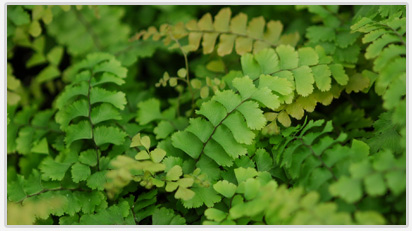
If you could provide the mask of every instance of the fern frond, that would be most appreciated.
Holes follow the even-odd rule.
[[[221,181],[217,182],[214,186],[220,194],[228,196],[230,201],[228,206],[216,206],[205,210],[204,214],[207,219],[203,224],[207,225],[228,224],[260,224],[275,225],[298,224],[356,224],[363,221],[357,217],[364,216],[369,216],[373,217],[370,222],[376,224],[384,224],[385,220],[382,216],[375,212],[356,212],[355,219],[351,219],[351,214],[347,212],[339,211],[337,203],[331,202],[320,202],[320,196],[315,190],[305,194],[303,189],[299,187],[288,189],[283,185],[279,187],[276,182],[263,172],[258,173],[252,168],[236,168],[235,173],[238,185]],[[233,192],[227,195],[228,190]]]
[[[356,63],[361,50],[360,45],[356,42],[361,34],[352,32],[350,28],[351,24],[350,21],[343,19],[345,16],[339,13],[340,6],[329,6],[323,5],[321,6],[313,5],[307,6],[297,6],[298,9],[306,9],[311,13],[315,15],[314,20],[319,20],[323,24],[308,27],[306,33],[308,40],[306,45],[314,47],[318,45],[324,47],[327,55],[331,55],[335,62],[350,66]]]
[[[296,51],[293,47],[280,45],[275,50],[271,49],[264,49],[254,55],[250,54],[246,54],[241,57],[242,70],[244,75],[248,75],[260,86],[265,86],[272,90],[274,94],[278,96],[280,103],[280,107],[275,107],[275,111],[279,111],[280,118],[277,113],[274,117],[268,127],[264,131],[270,133],[279,131],[275,120],[277,120],[285,126],[291,125],[289,116],[298,119],[302,119],[305,111],[312,112],[319,101],[324,105],[330,104],[333,98],[338,98],[341,92],[353,77],[349,78],[341,64],[333,63],[331,57],[326,55],[323,48],[319,46],[315,48],[306,47],[300,48]],[[360,89],[368,87],[364,85]]]
[[[61,44],[67,47],[69,53],[74,56],[81,56],[92,52],[103,51],[108,52],[108,48],[115,44],[120,44],[127,40],[131,29],[120,21],[123,14],[123,9],[119,8],[110,8],[106,6],[94,6],[100,15],[96,15],[94,10],[88,7],[77,8],[73,7],[66,11],[56,9],[53,21],[48,26],[48,33],[54,37]]]
[[[227,166],[232,166],[233,160],[240,156],[246,154],[246,148],[243,146],[251,143],[255,136],[253,130],[262,129],[266,121],[258,105],[260,103],[269,108],[276,108],[278,105],[278,97],[271,93],[267,87],[262,87],[256,88],[251,79],[247,77],[233,79],[233,87],[238,90],[238,94],[230,90],[219,92],[209,101],[202,104],[201,108],[197,111],[197,115],[201,115],[205,118],[190,119],[188,128],[183,131],[179,131],[172,136],[172,142],[175,147],[184,151],[193,158],[198,160],[203,153],[220,165]]]
[[[264,48],[271,47],[275,47],[281,44],[295,46],[299,40],[299,35],[297,32],[292,34],[282,35],[283,25],[278,21],[270,21],[266,23],[263,17],[252,18],[249,22],[246,14],[241,13],[232,18],[230,8],[225,8],[220,10],[213,20],[211,14],[207,13],[199,20],[194,20],[190,21],[185,25],[181,23],[174,25],[163,24],[158,31],[154,26],[149,28],[136,34],[132,39],[140,39],[141,37],[145,40],[151,37],[154,41],[163,38],[164,43],[167,45],[175,39],[179,39],[188,38],[188,44],[182,48],[189,52],[197,51],[201,44],[204,54],[209,54],[216,50],[219,56],[223,56],[231,54],[234,47],[237,54],[241,55],[248,52],[257,52]],[[219,39],[218,44],[216,41]]]
[[[402,108],[403,101],[402,99],[406,94],[405,88],[406,74],[405,56],[406,54],[406,17],[401,15],[403,7],[401,7],[396,14],[385,17],[382,21],[376,21],[365,17],[361,19],[350,28],[354,31],[357,31],[365,34],[362,41],[369,46],[366,49],[365,58],[373,60],[373,70],[380,75],[376,80],[375,85],[375,90],[378,94],[383,96],[384,102],[384,107],[389,110],[397,108]]]

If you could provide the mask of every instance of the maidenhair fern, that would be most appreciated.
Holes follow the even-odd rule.
[[[266,23],[264,17],[258,17],[251,19],[248,23],[248,16],[242,12],[232,18],[232,16],[230,8],[223,8],[213,19],[210,13],[205,14],[200,20],[191,20],[185,24],[181,23],[174,25],[163,24],[158,31],[154,26],[147,29],[136,34],[132,39],[140,39],[141,37],[146,40],[151,37],[154,41],[163,38],[165,44],[175,41],[176,47],[180,44],[176,41],[188,37],[188,44],[183,47],[183,50],[192,52],[198,50],[201,44],[204,54],[212,53],[216,49],[219,56],[224,56],[232,53],[234,47],[237,54],[241,55],[252,51],[257,52],[262,49],[268,47],[275,47],[281,44],[296,45],[299,39],[299,34],[295,33],[294,34],[282,35],[283,26],[281,22],[272,20]],[[220,43],[215,43],[218,38]]]
[[[41,6],[7,5],[7,224],[64,225],[389,225],[406,225],[406,9],[405,5],[389,6],[229,6]]]

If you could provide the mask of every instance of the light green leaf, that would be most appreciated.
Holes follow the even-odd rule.
[[[313,48],[309,47],[304,47],[299,49],[298,48],[299,64],[297,65],[302,66],[307,65],[309,66],[318,64],[319,60],[319,58],[316,52]]]
[[[50,65],[49,65],[41,71],[38,75],[36,79],[40,83],[52,80],[60,76],[60,71],[56,66]]]
[[[313,92],[313,86],[314,80],[313,76],[312,71],[308,66],[302,66],[292,71],[294,75],[295,79],[296,89],[297,93],[303,96],[307,96]]]
[[[215,191],[221,194],[227,198],[232,198],[236,191],[237,187],[237,186],[225,180],[221,180],[214,184],[213,187]]]
[[[152,151],[151,151],[150,155],[153,161],[153,162],[158,163],[160,163],[165,156],[166,156],[166,151],[164,151],[164,150],[160,148],[157,148]]]
[[[289,69],[297,68],[298,66],[299,59],[298,58],[298,54],[294,49],[292,46],[286,45],[281,45],[276,48],[276,52],[278,53],[280,62],[279,60],[280,70]]]
[[[317,88],[322,91],[326,91],[330,90],[331,86],[331,75],[332,73],[327,65],[320,65],[312,67],[312,71]]]
[[[342,65],[340,64],[330,64],[329,67],[331,71],[332,75],[337,82],[341,85],[345,85],[348,83],[349,79],[349,78],[346,74],[344,70]]]
[[[47,138],[44,138],[37,142],[38,143],[33,144],[33,147],[31,148],[31,152],[43,154],[49,154],[49,151]]]
[[[151,140],[150,142],[150,137],[148,136],[142,136],[140,140],[141,145],[144,147],[145,147],[146,150],[149,150],[150,148]]]
[[[257,176],[257,172],[256,169],[252,168],[248,167],[250,168],[238,168],[234,170],[235,175],[238,183],[239,184],[248,179]]]
[[[260,67],[260,71],[259,74],[271,74],[279,70],[279,59],[274,49],[265,48],[260,51],[254,55],[255,60],[256,60]]]
[[[343,199],[349,203],[353,203],[359,200],[362,196],[362,188],[361,183],[360,181],[355,179],[351,179],[345,176],[342,176],[337,182],[330,185],[329,190],[332,195],[341,197]]]
[[[146,160],[150,159],[150,157],[147,151],[145,150],[141,150],[143,151],[138,152],[135,157],[136,160]]]
[[[215,208],[207,208],[204,213],[207,219],[215,221],[220,222],[226,218],[227,214],[222,211]]]
[[[179,187],[175,194],[175,198],[177,199],[181,199],[185,201],[192,199],[194,197],[195,193],[191,190],[187,188],[181,187]]]
[[[175,181],[179,179],[179,177],[183,174],[182,169],[179,165],[177,165],[173,166],[167,173],[166,176],[166,180],[169,181]]]

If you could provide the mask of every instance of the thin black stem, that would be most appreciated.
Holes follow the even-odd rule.
[[[172,34],[170,32],[171,37],[176,43],[181,51],[184,57],[186,72],[186,81],[191,97],[191,114],[193,114],[195,105],[194,100],[194,93],[190,83],[189,72],[189,65],[187,55],[183,48],[178,39],[174,38]]]

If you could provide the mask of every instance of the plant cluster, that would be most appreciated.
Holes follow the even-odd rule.
[[[287,225],[397,225],[406,224],[406,5],[364,6],[206,6],[36,6],[7,5],[7,224],[90,225]]]

